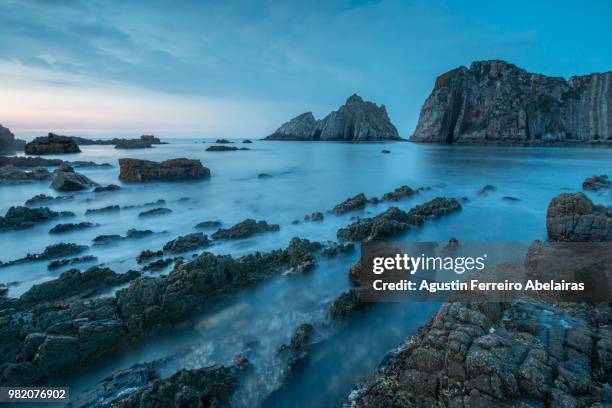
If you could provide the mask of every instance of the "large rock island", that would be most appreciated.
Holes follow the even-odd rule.
[[[311,112],[304,113],[285,123],[271,135],[264,139],[269,140],[293,140],[360,141],[400,140],[396,127],[390,121],[384,105],[379,107],[374,103],[364,100],[355,93],[336,111],[332,112],[322,119],[316,120]]]
[[[493,143],[520,144],[575,144],[579,143],[612,144],[612,72],[598,73],[566,79],[531,73],[502,60],[473,62],[469,68],[459,67],[439,76],[436,80],[434,88],[422,107],[416,131],[410,140],[415,142],[480,144]]]

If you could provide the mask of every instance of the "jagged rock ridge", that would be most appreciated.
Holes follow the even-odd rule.
[[[378,106],[372,102],[364,101],[358,94],[354,94],[336,111],[332,112],[322,119],[316,120],[311,112],[304,113],[285,123],[272,134],[264,139],[271,140],[322,140],[345,141],[362,141],[395,140],[400,139],[397,130],[388,117],[385,106]]]
[[[552,77],[528,72],[512,64],[498,60],[473,62],[469,68],[460,67],[443,74],[436,79],[434,89],[422,107],[416,130],[410,140],[417,142],[450,143],[524,143],[528,144],[612,143],[612,72],[600,73],[572,77],[568,80],[560,77]]]

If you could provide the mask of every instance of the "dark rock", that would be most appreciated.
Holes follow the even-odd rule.
[[[66,259],[55,260],[51,262],[47,265],[47,269],[52,270],[68,265],[73,265],[81,263],[92,262],[96,262],[98,258],[92,255],[86,255],[86,256],[70,258]]]
[[[258,176],[259,179],[263,179],[272,178],[273,176],[267,173],[260,173]]]
[[[194,228],[197,229],[206,229],[217,228],[221,226],[223,222],[216,220],[212,221],[206,221],[198,223]]]
[[[594,175],[584,180],[582,184],[582,188],[586,190],[591,190],[595,191],[605,189],[603,190],[612,189],[612,181],[609,180],[607,175]]]
[[[126,140],[121,140],[116,142],[115,147],[117,149],[132,149],[151,148],[153,147],[150,141],[146,140],[138,139],[128,139]]]
[[[48,180],[51,179],[52,175],[46,168],[35,168],[30,171],[25,171],[11,165],[10,165],[0,167],[0,184],[14,184]]]
[[[220,146],[212,145],[214,146],[209,146],[206,150],[206,151],[217,152],[231,151],[244,150],[251,150],[247,148],[240,148],[233,146]]]
[[[356,94],[347,99],[346,103],[337,110],[331,113],[321,120],[316,120],[311,112],[304,113],[285,123],[271,135],[264,139],[268,140],[329,140],[352,141],[400,140],[396,127],[390,122],[384,105],[380,107],[371,102],[366,102]]]
[[[90,295],[93,293],[126,283],[138,277],[139,273],[135,271],[130,271],[124,274],[118,274],[108,268],[93,267],[83,272],[76,269],[72,269],[62,273],[58,278],[50,281],[35,285],[21,296],[20,300],[24,302],[33,303],[53,301],[59,299],[65,299],[78,294],[85,294]]]
[[[217,139],[215,142],[215,143],[220,144],[226,144],[233,143],[233,142],[226,139]]]
[[[94,188],[93,192],[97,193],[100,192],[110,192],[120,190],[121,188],[120,186],[112,184],[105,186],[101,186]]]
[[[252,140],[246,139],[241,143],[250,144],[254,142],[250,141]]]
[[[202,165],[200,160],[194,160],[183,158],[172,159],[161,162],[157,162],[146,160],[127,158],[119,159],[120,171],[119,179],[123,181],[130,182],[167,181],[174,181],[210,178],[210,170]]]
[[[337,234],[338,238],[348,240],[357,241],[364,240],[368,241],[372,240],[388,238],[402,233],[415,226],[421,225],[425,219],[436,218],[460,210],[461,206],[457,200],[453,198],[438,197],[430,201],[412,208],[409,212],[405,212],[396,207],[391,207],[384,212],[372,218],[364,218],[358,220],[346,227],[338,230]]]
[[[25,201],[25,205],[32,206],[36,206],[47,203],[50,204],[57,202],[61,202],[66,200],[70,200],[74,198],[73,196],[58,196],[54,197],[43,194],[39,194]]]
[[[148,217],[153,216],[164,215],[172,213],[172,210],[167,208],[159,207],[161,208],[156,208],[148,210],[142,212],[137,216],[142,217]]]
[[[173,253],[177,253],[191,251],[204,247],[208,246],[212,243],[208,238],[208,236],[200,232],[201,233],[193,233],[182,236],[180,236],[164,245],[163,250],[167,252]]]
[[[0,231],[7,230],[13,230],[31,228],[37,223],[44,222],[62,216],[74,216],[74,213],[70,212],[55,212],[46,207],[34,208],[30,208],[22,206],[14,206],[9,208],[4,217],[0,217]]]
[[[35,261],[50,260],[79,254],[89,249],[89,247],[85,245],[80,245],[73,243],[62,243],[48,245],[43,252],[39,254],[29,254],[22,258],[7,262],[4,263],[0,262],[0,267],[4,267],[19,264]]]
[[[21,168],[44,167],[49,167],[58,166],[66,162],[60,159],[48,159],[40,157],[14,156],[0,156],[0,166],[13,166]]]
[[[97,184],[85,176],[75,172],[72,167],[66,164],[61,164],[54,173],[51,185],[51,187],[58,191],[75,191],[87,189],[97,185]]]
[[[153,258],[163,256],[163,251],[160,250],[156,251],[147,250],[143,250],[137,257],[137,261],[138,263],[142,263]]]
[[[485,143],[540,144],[600,142],[609,142],[612,132],[612,116],[607,108],[610,98],[606,85],[610,80],[611,72],[572,77],[568,80],[562,78],[530,73],[504,61],[494,60],[473,62],[469,69],[465,67],[456,68],[438,77],[432,92],[422,107],[416,130],[410,140],[417,142],[452,143]]]
[[[1,125],[0,126],[0,151],[19,150],[23,149],[25,145],[25,141],[15,138],[14,134],[7,128]]]
[[[315,222],[322,221],[324,220],[324,216],[322,212],[313,212],[312,214],[304,216],[304,221],[311,221]]]
[[[503,195],[502,200],[509,201],[522,201],[519,198],[511,196],[504,196]]]
[[[256,221],[252,219],[247,219],[227,229],[223,229],[221,228],[211,235],[213,239],[240,239],[249,237],[258,233],[280,231],[280,226],[276,224],[269,224],[265,221]]]
[[[140,138],[140,140],[146,141],[152,144],[165,144],[164,142],[160,142],[162,141],[157,137],[153,135],[141,135]]]
[[[278,353],[283,362],[287,367],[287,371],[286,375],[290,374],[303,367],[309,358],[309,349],[315,339],[317,334],[315,329],[310,323],[303,323],[297,327],[288,344],[284,344],[279,348]]]
[[[31,155],[61,154],[72,153],[77,153],[81,152],[78,146],[70,137],[66,136],[57,135],[53,133],[49,133],[47,137],[38,137],[25,145],[25,153]]]
[[[414,196],[417,192],[408,186],[406,184],[395,189],[391,192],[385,193],[382,198],[383,201],[398,201],[404,198],[410,197]]]
[[[157,201],[153,202],[149,202],[142,204],[132,205],[128,205],[121,207],[124,209],[129,209],[146,207],[157,206],[161,206],[166,205],[166,201],[163,199],[158,199]]]
[[[390,154],[391,152],[390,150],[384,149],[381,151],[381,153],[386,154]]]
[[[100,225],[96,223],[86,222],[81,222],[79,223],[61,223],[54,226],[54,227],[48,232],[52,234],[56,234],[79,230],[96,227]]]
[[[339,215],[343,214],[347,212],[355,210],[360,209],[366,206],[367,202],[367,198],[363,193],[359,193],[353,197],[349,198],[335,206],[332,210],[332,213]]]
[[[370,304],[362,300],[361,289],[353,288],[348,291],[343,293],[337,298],[334,301],[330,307],[328,314],[329,313],[330,318],[335,319],[347,319],[353,316],[357,313],[367,308],[367,306]]]
[[[127,232],[125,237],[117,234],[105,235],[101,235],[93,239],[94,245],[101,245],[123,240],[126,239],[136,239],[143,238],[147,236],[152,235],[154,232],[150,230],[143,230],[131,229],[127,231]]]
[[[117,205],[109,205],[101,208],[91,209],[87,209],[85,213],[86,214],[104,213],[120,211],[120,207]]]
[[[485,185],[479,190],[477,194],[480,196],[486,196],[490,193],[496,191],[497,189],[495,186],[491,185]]]
[[[163,259],[160,259],[152,262],[148,264],[143,267],[143,271],[156,271],[161,270],[169,266],[175,262],[175,259],[171,258],[167,258]]]
[[[608,209],[602,206],[593,204],[591,200],[582,193],[562,193],[551,200],[547,209],[546,222],[548,238],[553,241],[576,241],[580,242],[601,241],[608,241],[612,240],[612,212]]]
[[[354,243],[345,243],[339,244],[334,242],[325,246],[321,253],[322,256],[329,258],[334,257],[338,255],[338,253],[346,254],[354,252],[355,248]]]
[[[146,144],[150,145],[155,144],[167,144],[160,141],[161,140],[153,135],[141,135],[139,139],[111,138],[113,139],[90,139],[81,137],[71,136],[70,137],[73,141],[79,145],[125,145],[130,146],[131,144],[135,145],[140,144]],[[129,146],[124,148],[130,148]]]

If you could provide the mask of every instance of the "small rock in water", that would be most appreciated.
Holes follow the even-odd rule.
[[[143,250],[136,258],[138,263],[142,263],[153,258],[163,256],[163,251],[160,250],[156,251],[147,250]]]
[[[250,149],[243,147],[244,148],[240,148],[233,146],[220,146],[212,145],[214,146],[209,146],[206,150],[206,151],[215,152],[232,151],[245,150],[250,150]]]
[[[59,202],[67,200],[70,200],[74,198],[73,196],[60,196],[54,197],[43,194],[39,194],[34,196],[26,201],[24,205],[33,206],[47,203],[48,204]]]
[[[181,236],[169,242],[164,245],[163,250],[167,252],[174,253],[186,252],[208,246],[212,244],[207,235],[200,232],[198,233],[193,233]]]
[[[506,201],[520,201],[520,199],[512,196],[503,196],[502,199]]]
[[[246,139],[241,143],[250,144],[254,142],[250,141],[252,140]]]
[[[265,221],[256,221],[252,219],[247,219],[227,229],[220,229],[211,235],[213,239],[240,239],[249,237],[257,233],[280,231],[280,226],[276,224],[269,224]]]
[[[92,255],[86,255],[86,256],[70,258],[66,259],[55,260],[51,262],[47,265],[47,269],[52,270],[68,265],[72,265],[80,263],[90,262],[94,262],[98,260],[98,258]]]
[[[33,227],[36,223],[44,222],[62,216],[75,216],[75,214],[67,211],[59,212],[53,211],[46,207],[32,208],[21,206],[14,206],[9,208],[4,216],[5,217],[0,217],[0,231],[24,229]]]
[[[94,209],[87,209],[85,213],[86,214],[104,213],[121,211],[119,205],[110,205],[105,207]]]
[[[148,217],[153,216],[164,215],[172,213],[172,210],[167,208],[163,208],[159,207],[161,208],[157,208],[141,212],[138,216],[141,217]]]
[[[271,178],[273,176],[267,173],[260,173],[258,176],[259,179]]]
[[[197,224],[194,228],[197,229],[204,229],[217,228],[221,226],[223,222],[216,220],[212,221],[204,221]]]
[[[174,181],[189,180],[206,179],[210,178],[211,174],[209,169],[203,166],[200,160],[195,159],[179,158],[158,162],[147,160],[128,158],[119,159],[120,170],[119,179],[126,182],[138,183],[156,181]]]
[[[584,180],[582,184],[582,188],[586,190],[598,191],[604,189],[612,189],[612,182],[607,175],[594,175]]]
[[[335,206],[332,210],[332,213],[339,215],[343,214],[347,212],[355,210],[360,209],[366,206],[367,202],[367,198],[363,193],[359,193],[353,197],[349,198]]]
[[[383,149],[381,152],[381,153],[386,154],[387,154],[391,153],[391,151],[386,149]]]
[[[495,186],[491,185],[485,185],[479,190],[477,194],[480,196],[486,196],[490,193],[496,191],[497,189]]]
[[[215,142],[215,143],[220,144],[226,144],[233,143],[233,142],[226,139],[217,139]]]
[[[71,166],[67,164],[61,164],[55,172],[52,180],[51,187],[58,191],[75,191],[84,190],[96,186],[97,184],[84,175],[75,172]]]
[[[322,212],[313,212],[312,214],[304,216],[304,221],[311,221],[315,222],[318,221],[322,221],[324,218],[324,216]]]
[[[105,186],[101,186],[94,188],[93,192],[108,192],[120,190],[121,188],[120,186],[113,184],[112,184]]]
[[[64,233],[66,232],[85,229],[99,226],[99,224],[90,222],[82,222],[78,223],[61,223],[54,226],[48,233],[55,234]]]

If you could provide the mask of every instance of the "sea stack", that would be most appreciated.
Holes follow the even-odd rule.
[[[337,141],[347,141],[356,142],[390,140],[400,140],[396,127],[391,123],[384,105],[379,107],[374,102],[364,101],[358,94],[354,94],[336,111],[332,112],[322,119],[316,120],[311,112],[304,113],[283,124],[271,135],[264,139],[268,140]]]
[[[473,62],[469,68],[460,67],[443,74],[436,79],[434,88],[422,107],[416,131],[410,140],[416,142],[459,144],[484,144],[491,143],[544,145],[553,144],[612,144],[612,71],[568,78],[552,77],[528,72],[512,64],[499,60]]]

